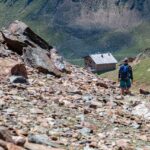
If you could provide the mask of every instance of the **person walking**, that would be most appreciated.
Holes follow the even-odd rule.
[[[122,95],[129,94],[130,94],[129,88],[130,89],[131,87],[132,82],[133,84],[133,74],[132,67],[128,64],[129,62],[128,63],[128,58],[125,58],[123,62],[123,65],[120,66],[118,76],[118,80],[120,83],[121,93]]]

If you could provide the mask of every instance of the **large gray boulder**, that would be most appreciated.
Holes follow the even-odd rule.
[[[5,45],[6,45],[6,49],[8,49],[16,53],[21,56],[24,62],[28,65],[33,67],[37,69],[41,72],[46,73],[51,73],[56,76],[59,77],[61,76],[63,72],[66,72],[65,64],[61,58],[57,53],[57,51],[53,50],[52,52],[53,47],[49,45],[49,44],[36,34],[24,23],[20,21],[16,21],[11,24],[10,25],[7,30],[5,30],[1,31],[1,38],[2,36],[1,43]]]

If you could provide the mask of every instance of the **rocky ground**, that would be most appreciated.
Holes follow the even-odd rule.
[[[120,91],[117,84],[109,80],[100,78],[85,70],[64,62],[67,71],[62,70],[55,64],[60,72],[62,72],[61,76],[57,76],[58,71],[54,70],[53,74],[40,72],[42,68],[30,66],[23,60],[25,56],[10,52],[1,42],[0,65],[1,69],[0,76],[1,79],[0,88],[0,150],[63,150],[64,149],[73,150],[150,150],[150,97],[149,93],[145,93],[145,95],[134,95],[120,96]]]

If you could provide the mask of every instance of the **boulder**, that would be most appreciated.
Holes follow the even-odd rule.
[[[28,77],[26,68],[24,64],[17,64],[11,68],[11,75],[17,76],[21,76],[25,78],[26,80]]]
[[[0,45],[0,57],[1,57],[3,58],[8,57],[14,54],[11,50],[5,49],[6,46],[2,45],[4,46]]]
[[[29,45],[34,45],[35,47],[38,46],[42,48],[42,49],[49,50],[53,48],[52,46],[51,46],[44,40],[39,36],[32,31],[26,24],[20,21],[17,20],[15,21],[9,25],[8,31],[14,35],[17,34],[21,35],[22,36],[18,37],[20,42],[21,41],[22,41]]]
[[[24,49],[24,52],[23,57],[26,64],[37,69],[39,69],[37,70],[43,73],[51,73],[58,77],[62,76],[61,75],[61,72],[57,69],[52,60],[53,59],[50,59],[49,53],[45,51],[44,53],[43,51],[40,47],[36,48],[32,48],[30,47],[26,49]]]
[[[13,66],[10,71],[10,75],[9,79],[11,83],[20,83],[24,84],[28,83],[27,79],[28,77],[26,68],[24,64],[17,64]]]
[[[1,32],[1,38],[2,36],[4,42],[2,43],[5,44],[8,48],[8,49],[16,53],[21,56],[26,64],[37,69],[41,72],[46,74],[50,73],[58,77],[60,77],[64,71],[65,72],[68,73],[68,71],[62,58],[57,54],[56,50],[40,37],[36,34],[24,23],[20,21],[16,21],[11,24],[10,25],[8,29]],[[14,66],[18,68],[21,66]]]
[[[8,49],[13,50],[11,51],[18,53],[16,54],[22,55],[23,51],[22,51],[24,47],[25,47],[29,46],[25,43],[17,40],[11,39],[7,37],[6,36],[1,30],[1,33],[4,39],[4,42],[3,43],[7,45]]]

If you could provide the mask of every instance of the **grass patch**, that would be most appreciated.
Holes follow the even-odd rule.
[[[141,88],[149,89],[150,87],[150,58],[147,58],[143,60],[142,59],[140,63],[133,66],[133,70],[134,82],[134,87],[132,88],[136,89]],[[114,81],[117,81],[118,79],[118,73],[119,67],[116,67],[118,68],[114,71],[111,71],[100,75],[101,77],[111,79]]]
[[[129,31],[130,33],[133,37],[134,41],[132,45],[131,46],[122,48],[120,51],[117,51],[113,53],[115,57],[119,60],[123,59],[125,57],[135,57],[139,52],[140,54],[141,50],[145,49],[149,47],[150,47],[150,22],[145,22],[143,23],[137,27],[133,29],[130,31]]]
[[[141,60],[141,62],[133,67],[134,77],[135,75],[135,81],[138,83],[143,84],[150,85],[150,58],[146,58],[148,59]]]
[[[84,67],[84,60],[82,59],[68,59],[66,60],[72,64],[77,65],[83,67]]]

